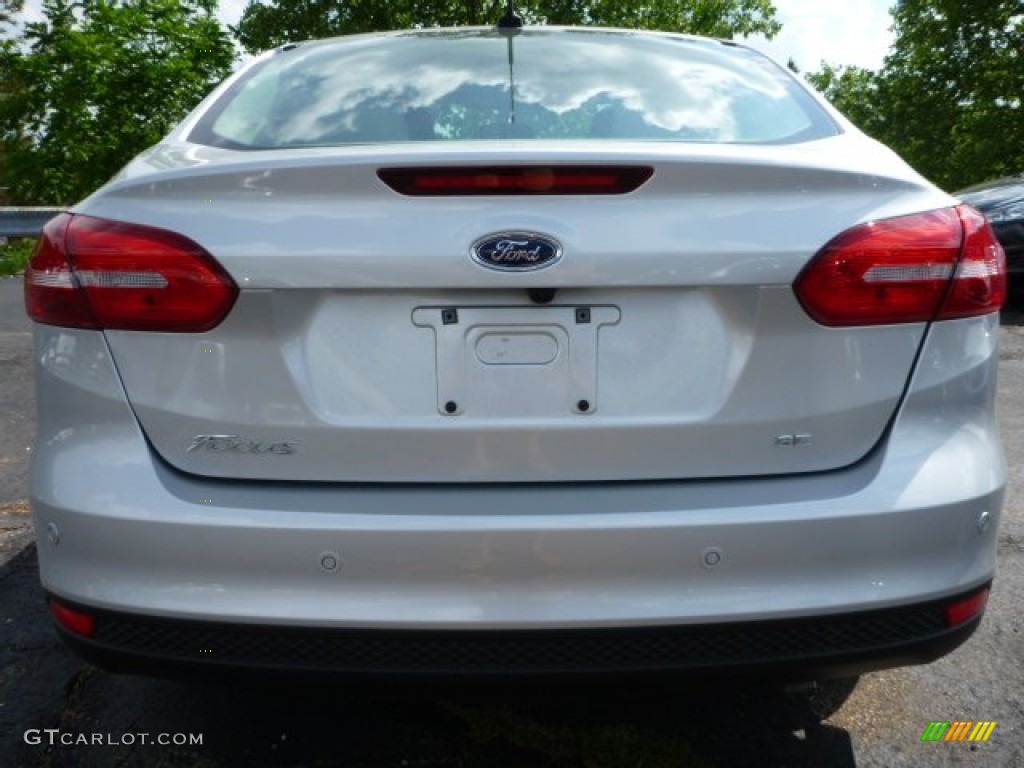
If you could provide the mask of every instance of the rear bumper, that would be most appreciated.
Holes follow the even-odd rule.
[[[962,644],[977,629],[980,617],[954,628],[947,628],[943,608],[950,601],[935,601],[911,606],[815,618],[693,626],[559,630],[361,630],[288,627],[174,620],[87,609],[96,619],[96,633],[87,639],[58,627],[62,638],[76,653],[99,666],[121,672],[199,673],[212,668],[241,671],[258,670],[321,674],[474,677],[669,673],[694,676],[740,673],[753,676],[809,678],[847,677],[890,666],[931,662]]]
[[[894,616],[974,590],[992,579],[1005,472],[994,416],[997,317],[939,323],[931,330],[909,393],[884,442],[863,461],[842,471],[803,476],[703,482],[448,486],[323,485],[216,481],[183,475],[154,458],[126,402],[101,333],[40,330],[40,429],[31,482],[43,586],[61,600],[112,616],[127,632],[76,646],[88,655],[209,664],[197,654],[206,641],[241,648],[257,636],[286,637],[270,644],[287,657],[292,641],[328,636],[328,658],[357,634],[362,645],[390,637],[410,648],[428,636],[453,644],[465,639],[526,638],[538,649],[566,633],[581,637],[580,654],[610,638],[669,636],[681,650],[669,667],[855,669],[930,660],[965,639],[972,627],[948,631],[936,624],[909,634],[819,646],[799,638],[856,616]],[[754,653],[693,662],[689,643],[728,646],[751,633]],[[140,644],[133,628],[154,626],[180,640],[172,654],[157,641]],[[232,651],[215,662],[273,667],[272,659]],[[790,625],[799,627],[794,644],[777,647],[769,639]]]

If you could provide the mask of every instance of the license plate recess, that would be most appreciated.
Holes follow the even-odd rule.
[[[495,418],[529,418],[595,414],[598,408],[597,376],[600,329],[620,322],[620,308],[606,305],[569,306],[503,307],[417,307],[411,317],[416,326],[433,331],[436,359],[437,409],[443,415]]]

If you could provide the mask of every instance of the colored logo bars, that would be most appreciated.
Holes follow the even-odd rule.
[[[921,738],[921,742],[936,742],[940,741],[955,742],[984,742],[988,740],[997,725],[997,721],[932,721],[926,728]]]

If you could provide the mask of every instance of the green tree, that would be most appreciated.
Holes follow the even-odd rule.
[[[180,120],[230,68],[236,56],[230,39],[215,16],[216,0],[44,0],[42,21],[26,25],[18,41],[8,41],[0,47],[0,68],[7,91],[0,100],[0,151],[6,159],[0,186],[8,185],[12,201],[23,204],[68,204],[97,188],[138,152],[156,142],[176,122]]]
[[[22,0],[0,0],[0,53],[12,49],[14,45],[13,36],[15,18],[23,6]],[[10,97],[14,90],[13,78],[0,57],[0,102]],[[6,153],[4,147],[0,143],[0,206],[8,203],[6,186],[7,166]]]
[[[896,41],[885,62],[880,85],[882,101],[887,113],[887,136],[895,140],[909,162],[938,183],[950,189],[1024,169],[1024,111],[1021,100],[1024,95],[1024,2],[1017,0],[901,0],[893,12]]]
[[[231,29],[245,49],[253,53],[287,42],[363,32],[429,26],[481,25],[496,23],[505,8],[504,0],[397,0],[393,2],[361,2],[354,0],[250,0],[237,27]],[[770,38],[781,28],[770,0],[537,0],[529,3],[517,3],[517,10],[528,22],[573,25],[593,25],[659,29],[728,38],[760,32]]]
[[[896,39],[879,72],[827,66],[808,78],[855,122],[872,135],[890,145],[921,173],[947,189],[957,189],[976,182],[1024,170],[1024,0],[900,0],[892,11]]]
[[[883,138],[886,132],[885,113],[879,107],[879,74],[872,70],[853,66],[839,67],[824,63],[821,70],[806,75],[806,79],[830,101],[839,110],[865,132],[877,138]]]
[[[0,32],[6,38],[7,29],[16,15],[23,8],[23,0],[0,0]]]

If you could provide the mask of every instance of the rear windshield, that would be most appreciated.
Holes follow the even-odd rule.
[[[189,136],[191,142],[237,149],[265,149],[429,141],[601,139],[725,143],[793,143],[837,134],[838,129],[825,112],[788,73],[758,53],[714,41],[621,32],[537,29],[509,36],[494,30],[448,30],[341,39],[304,45],[278,53],[246,73],[207,110]]]

